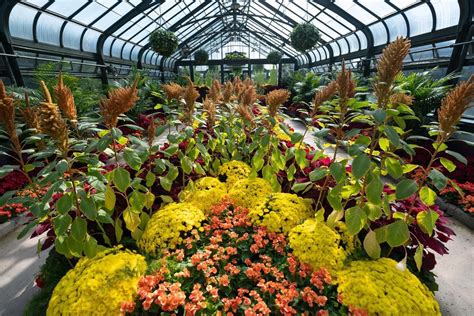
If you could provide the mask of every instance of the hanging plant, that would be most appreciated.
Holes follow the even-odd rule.
[[[290,37],[291,45],[298,51],[303,53],[312,48],[316,45],[320,38],[319,32],[317,28],[313,24],[309,23],[303,23],[298,25],[291,31]]]
[[[194,54],[194,58],[197,63],[203,64],[207,63],[208,59],[209,59],[209,55],[207,51],[203,49],[199,49],[201,50],[197,50]]]
[[[278,51],[271,51],[267,56],[268,63],[275,64],[279,63],[282,57],[282,53]]]
[[[157,52],[161,55],[167,57],[171,56],[178,48],[178,39],[174,33],[163,29],[157,29],[150,34],[149,41],[150,45],[153,50]]]

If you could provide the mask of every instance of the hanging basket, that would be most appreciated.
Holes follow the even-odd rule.
[[[302,53],[306,52],[308,50],[312,49],[320,39],[319,31],[313,24],[309,23],[302,23],[304,24],[299,24],[291,31],[290,37],[291,45],[298,51]]]
[[[224,60],[231,61],[233,62],[229,64],[235,65],[238,64],[242,64],[242,65],[248,62],[248,59],[245,52],[240,52],[234,51],[236,52],[226,53]]]
[[[209,58],[209,55],[206,50],[200,49],[201,50],[197,50],[194,54],[194,59],[197,63],[202,64],[208,63],[207,62]]]
[[[278,64],[280,61],[282,57],[282,53],[278,51],[272,51],[267,55],[267,59],[269,63],[274,64]]]
[[[171,56],[177,50],[178,46],[178,39],[174,33],[166,30],[161,29],[157,29],[151,33],[149,39],[150,47],[155,51],[161,55],[167,57]]]

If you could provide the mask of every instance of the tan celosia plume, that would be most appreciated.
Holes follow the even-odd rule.
[[[7,94],[5,85],[3,81],[1,79],[0,81],[0,100],[2,100],[8,97]]]
[[[25,107],[20,109],[20,112],[22,116],[24,121],[30,129],[31,128],[35,129],[38,131],[40,130],[39,126],[38,109],[36,108],[31,107],[29,100],[29,96],[27,92],[25,92],[25,101],[26,105]]]
[[[38,112],[39,126],[40,132],[49,136],[56,141],[58,147],[63,153],[67,152],[68,146],[68,131],[66,123],[62,117],[58,108],[56,104],[52,103],[50,92],[45,83],[41,80],[40,85],[43,91],[45,97],[45,101],[40,104],[39,113]]]
[[[311,113],[311,117],[317,114],[319,108],[323,103],[327,101],[336,94],[337,90],[337,82],[332,80],[329,84],[317,92],[315,94],[313,100],[313,108]]]
[[[214,102],[210,99],[206,97],[206,98],[203,103],[203,108],[207,115],[206,118],[206,125],[209,130],[210,130],[214,127],[216,120],[216,106]]]
[[[374,92],[378,100],[378,106],[382,108],[386,108],[392,93],[392,85],[398,73],[402,70],[403,62],[408,53],[411,46],[410,40],[400,37],[391,43],[384,49],[382,54],[377,63],[377,76],[374,85]]]
[[[181,98],[183,91],[183,87],[176,83],[171,83],[169,84],[165,84],[161,85],[161,87],[163,90],[166,96],[168,101],[174,100],[172,99],[178,100]]]
[[[233,92],[233,84],[229,81],[227,81],[225,85],[225,88],[223,92],[223,101],[224,103],[228,103],[232,100],[231,99]]]
[[[209,99],[210,99],[214,102],[218,102],[220,101],[222,97],[221,92],[221,85],[218,80],[214,80],[210,88],[208,95]]]
[[[153,144],[155,137],[156,131],[156,127],[155,122],[153,117],[151,117],[150,122],[150,123],[147,129],[148,144],[151,148],[153,145]]]
[[[278,89],[272,91],[268,93],[266,99],[266,103],[268,107],[269,115],[272,117],[276,117],[279,107],[289,100],[290,93],[288,90],[284,89]]]
[[[395,105],[400,104],[404,104],[410,106],[413,104],[413,97],[404,93],[396,93],[390,96],[390,103]]]
[[[185,89],[184,90],[183,97],[185,101],[185,103],[183,113],[184,119],[184,123],[188,125],[192,125],[193,121],[193,116],[196,98],[197,99],[199,96],[198,90],[197,92],[193,83],[190,79],[188,79],[188,83]]]
[[[58,106],[61,110],[64,116],[70,120],[72,126],[75,128],[77,127],[77,113],[74,98],[72,93],[70,89],[64,83],[62,74],[60,74],[58,79],[58,83],[54,89],[55,94]]]
[[[352,74],[350,70],[346,70],[345,64],[343,61],[341,71],[338,76],[336,80],[337,84],[337,89],[342,102],[346,102],[348,98],[352,98],[355,94],[356,83],[355,82],[352,78]]]
[[[254,86],[248,86],[244,91],[243,89],[240,99],[240,104],[244,106],[250,108],[253,104],[256,101],[257,97],[256,91]]]
[[[438,114],[439,128],[441,132],[440,136],[443,141],[451,136],[460,120],[462,115],[468,107],[471,107],[474,99],[474,75],[471,75],[468,80],[459,84],[443,98],[441,107],[438,110]]]
[[[137,77],[131,87],[124,87],[115,89],[109,92],[108,98],[102,99],[100,102],[100,106],[101,114],[104,120],[105,125],[109,128],[116,127],[118,120],[119,115],[125,113],[131,109],[136,103],[139,99],[137,86],[138,82],[138,78]]]
[[[18,153],[21,152],[21,147],[19,139],[16,131],[15,122],[15,109],[14,102],[13,98],[7,96],[6,92],[5,87],[2,81],[0,79],[0,96],[2,97],[0,100],[0,121],[5,127],[6,132],[10,138],[10,140]]]

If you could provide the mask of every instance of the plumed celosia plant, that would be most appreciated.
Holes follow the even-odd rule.
[[[148,222],[143,234],[138,242],[139,247],[145,252],[149,254],[155,254],[164,249],[174,249],[178,244],[182,243],[184,238],[191,235],[197,235],[201,227],[201,223],[205,218],[204,213],[198,208],[192,204],[188,203],[172,203],[162,208],[152,216]]]
[[[364,309],[371,315],[441,315],[439,305],[434,296],[414,275],[407,270],[402,271],[397,268],[397,262],[388,258],[382,258],[374,261],[354,261],[345,269],[338,273],[337,278],[338,288],[338,292],[345,304]]]
[[[257,206],[260,202],[260,201],[273,191],[270,183],[264,179],[258,178],[250,178],[237,181],[231,189],[227,195],[239,206],[250,208]]]
[[[76,266],[67,273],[56,286],[48,305],[47,316],[60,315],[88,315],[92,314],[101,315],[117,315],[123,302],[133,300],[136,294],[137,286],[140,277],[145,274],[147,267],[144,257],[127,250],[122,250],[118,247],[100,252],[92,259],[84,257],[80,259]]]
[[[223,164],[219,167],[218,174],[219,180],[226,183],[230,189],[238,180],[246,179],[250,175],[251,169],[247,164],[241,161],[233,160]]]
[[[134,314],[146,313],[161,314],[170,313],[180,315],[272,315],[276,314],[285,315],[303,314],[309,311],[314,315],[347,314],[347,308],[338,302],[331,277],[326,270],[312,270],[308,265],[302,264],[290,253],[284,234],[268,232],[265,228],[254,226],[249,219],[246,209],[235,207],[226,201],[213,208],[208,222],[203,224],[204,231],[199,237],[193,236],[186,238],[185,243],[178,249],[168,251],[161,258],[151,265],[152,272],[140,279],[138,291],[139,301],[122,304],[122,311]]]
[[[184,192],[184,196],[183,201],[194,205],[205,212],[209,210],[212,206],[219,203],[225,195],[227,193],[227,189],[225,184],[221,182],[216,178],[212,177],[204,177],[197,180],[194,184],[192,189]]]
[[[284,193],[274,193],[267,196],[255,207],[250,210],[249,216],[254,224],[261,226],[265,226],[269,231],[276,232],[282,232],[287,233],[294,227],[300,224],[312,215],[311,203],[300,197],[294,194]]]
[[[319,269],[323,267],[333,273],[343,268],[346,259],[352,246],[347,246],[353,242],[349,237],[344,238],[335,230],[330,228],[326,224],[315,219],[308,219],[302,224],[297,226],[290,231],[289,236],[289,244],[297,258],[301,261],[308,264],[314,269]]]

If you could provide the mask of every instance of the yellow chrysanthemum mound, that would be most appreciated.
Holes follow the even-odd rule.
[[[219,180],[226,183],[228,188],[231,188],[237,181],[248,178],[251,171],[251,167],[242,161],[233,160],[223,164],[219,167],[218,174]]]
[[[345,269],[339,272],[337,276],[338,289],[338,293],[342,295],[343,302],[348,305],[366,310],[371,315],[441,315],[439,305],[433,295],[426,286],[421,283],[417,277],[407,270],[401,271],[396,267],[397,263],[393,260],[388,258],[383,258],[373,261],[354,261]]]
[[[274,193],[265,197],[259,204],[248,213],[253,223],[257,225],[265,226],[269,231],[276,232],[282,232],[287,233],[294,227],[300,224],[305,220],[311,217],[312,213],[311,206],[308,202],[294,194],[284,193]]]
[[[139,247],[148,254],[155,254],[162,249],[173,249],[178,245],[182,243],[184,239],[193,233],[197,233],[201,226],[201,222],[205,220],[205,215],[201,210],[192,204],[188,203],[171,203],[162,208],[152,216],[148,222],[143,234],[138,242]]]
[[[145,274],[147,267],[144,257],[127,250],[121,250],[118,248],[109,249],[99,253],[92,259],[84,257],[80,259],[76,266],[65,275],[56,286],[50,299],[47,311],[47,316],[60,315],[120,315],[120,307],[123,302],[129,301],[133,301],[137,290],[137,285],[141,276]]]
[[[344,243],[340,234],[326,225],[326,224],[315,219],[307,219],[304,223],[297,226],[292,229],[289,234],[289,245],[293,250],[294,255],[302,262],[307,263],[316,270],[323,268],[328,269],[332,274],[342,268],[346,259],[348,254],[343,245]]]
[[[184,196],[183,201],[190,203],[194,205],[198,208],[204,211],[208,211],[213,206],[221,202],[227,191],[225,184],[221,182],[216,178],[212,177],[203,177],[195,182],[193,190],[184,192]]]
[[[291,139],[291,137],[284,132],[279,125],[276,125],[273,130],[273,131],[279,140],[284,141],[290,141]]]
[[[245,207],[250,209],[258,205],[260,201],[273,191],[272,190],[271,184],[267,181],[261,178],[252,178],[250,179],[245,179],[237,181],[233,187],[230,190],[228,195],[230,199],[234,201],[237,206]]]

